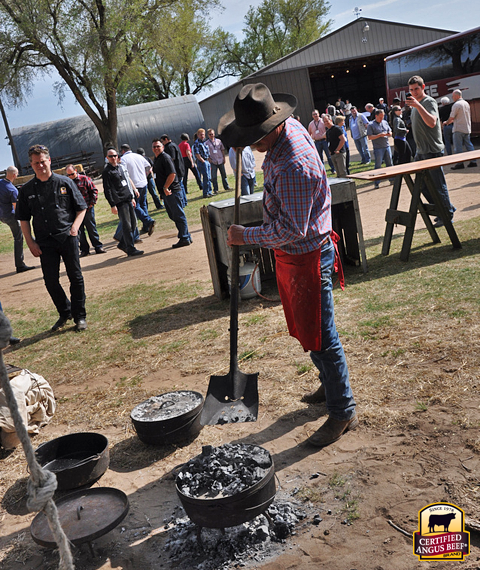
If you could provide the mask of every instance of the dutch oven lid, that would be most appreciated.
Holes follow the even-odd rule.
[[[105,534],[117,526],[127,515],[129,508],[128,498],[124,492],[114,488],[99,487],[78,491],[67,495],[55,502],[56,504],[61,525],[68,539],[76,546],[93,540]],[[30,529],[33,540],[42,546],[50,548],[57,547],[46,516],[43,511],[36,515],[32,522]]]
[[[198,407],[203,403],[203,397],[200,393],[192,391],[175,391],[152,397],[135,407],[131,413],[132,420],[140,422],[152,422],[163,421],[182,416],[188,413]]]

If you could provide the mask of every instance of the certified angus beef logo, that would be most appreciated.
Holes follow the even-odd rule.
[[[413,553],[418,556],[419,560],[462,560],[470,554],[470,533],[464,530],[464,511],[454,505],[447,503],[433,503],[419,511],[419,530],[414,535]]]

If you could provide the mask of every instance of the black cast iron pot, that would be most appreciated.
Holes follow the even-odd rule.
[[[101,434],[86,432],[66,435],[40,445],[35,452],[36,458],[42,467],[55,473],[57,478],[57,490],[69,490],[93,483],[103,475],[109,466],[109,459],[108,439]]]
[[[241,492],[234,495],[220,498],[198,498],[185,495],[176,483],[177,494],[188,517],[196,524],[201,527],[212,528],[226,528],[239,525],[252,519],[266,511],[275,498],[276,492],[275,471],[274,464],[272,459],[270,468],[261,480]],[[180,470],[188,469],[188,464]]]
[[[146,444],[160,445],[172,443],[191,438],[196,437],[202,428],[200,418],[204,403],[204,398],[200,393],[192,391],[176,391],[162,394],[149,399],[135,407],[131,414],[132,423],[140,440]]]

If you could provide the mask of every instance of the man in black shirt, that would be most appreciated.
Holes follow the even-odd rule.
[[[135,203],[135,197],[132,192],[128,183],[126,171],[120,165],[118,152],[111,147],[107,152],[107,157],[108,163],[103,171],[102,176],[105,196],[110,205],[113,214],[118,214],[122,229],[122,234],[117,247],[126,253],[130,257],[134,257],[145,253],[135,248],[135,239],[134,234],[136,226]]]
[[[76,324],[76,330],[81,331],[87,328],[86,318],[84,282],[79,259],[78,232],[87,208],[85,201],[77,187],[69,178],[52,173],[48,148],[42,145],[33,145],[28,152],[30,162],[36,176],[21,188],[15,214],[21,225],[26,242],[32,254],[40,259],[45,285],[59,313],[59,318],[52,328],[53,332],[64,326],[69,319],[73,318]],[[60,258],[63,259],[70,284],[71,299],[68,299],[59,281]],[[30,221],[33,217],[34,240],[32,236]]]
[[[328,115],[324,115],[323,119],[326,127],[327,128],[326,135],[329,147],[329,151],[337,173],[337,177],[344,178],[347,176],[346,163],[346,151],[345,146],[346,138],[342,128],[344,121],[344,117],[340,116],[335,117],[335,124],[333,124],[331,117]]]
[[[188,203],[186,195],[186,190],[183,183],[183,179],[185,174],[185,167],[182,155],[180,150],[177,144],[172,141],[166,133],[160,137],[160,140],[164,146],[164,152],[168,154],[172,159],[174,163],[176,172],[178,179],[182,192],[182,206],[185,207]]]
[[[183,200],[182,191],[173,160],[164,150],[164,144],[158,139],[152,140],[152,147],[155,158],[153,169],[155,174],[155,179],[158,191],[163,198],[165,207],[168,215],[175,224],[177,228],[179,241],[171,246],[174,248],[189,246],[192,242],[185,213],[183,209]]]

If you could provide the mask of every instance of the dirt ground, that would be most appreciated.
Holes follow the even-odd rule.
[[[466,510],[471,532],[471,553],[460,567],[464,569],[480,569],[480,534],[473,531],[478,519],[480,454],[472,448],[465,430],[453,424],[449,405],[439,405],[416,416],[407,429],[394,427],[385,433],[370,429],[363,421],[359,403],[360,427],[324,450],[309,449],[302,444],[318,417],[326,413],[324,406],[300,407],[298,412],[276,419],[266,410],[261,409],[257,423],[205,428],[197,441],[187,447],[158,451],[162,461],[151,463],[135,456],[139,442],[131,431],[111,427],[102,431],[112,443],[110,468],[96,485],[120,488],[129,496],[130,512],[118,528],[94,542],[95,556],[91,556],[85,545],[76,551],[76,568],[85,570],[122,569],[149,570],[180,567],[163,550],[164,541],[169,532],[164,526],[178,502],[174,489],[174,468],[198,453],[202,445],[213,441],[215,445],[232,441],[257,443],[267,448],[274,458],[279,487],[287,494],[305,486],[322,490],[324,502],[312,505],[309,516],[271,559],[250,562],[248,567],[274,570],[327,568],[331,570],[405,570],[425,568],[453,568],[458,562],[419,562],[412,552],[412,540],[390,525],[389,521],[410,533],[417,530],[418,510],[435,501],[452,502]],[[119,253],[113,240],[106,243],[107,255],[89,257],[81,261],[89,298],[118,287],[118,268],[121,263],[123,285],[135,285],[140,277],[143,282],[208,281],[209,271],[201,226],[192,231],[193,246],[177,251],[170,249],[176,238],[174,229],[144,239],[145,256],[129,260]],[[54,568],[53,559],[31,540],[28,527],[34,515],[26,513],[24,498],[0,510],[0,550],[8,550],[17,545],[14,556],[4,558],[5,570]],[[0,256],[1,301],[4,307],[32,307],[51,302],[43,286],[40,268],[21,275],[13,273],[12,255]],[[457,208],[455,220],[463,220],[480,215],[479,167],[446,175],[451,197]],[[371,185],[358,192],[365,239],[376,238],[384,233],[384,218],[390,195],[390,184],[382,183],[378,191]],[[146,387],[155,387],[158,393],[170,390],[179,373],[169,367],[145,379]],[[478,391],[463,399],[461,405],[472,424],[480,422],[480,396]],[[360,518],[345,525],[345,506],[348,500],[357,502]],[[52,425],[43,430],[53,438],[72,430],[68,426]],[[193,376],[180,379],[185,389],[198,389],[198,377]],[[109,382],[121,376],[121,370],[107,372],[98,382]],[[131,464],[121,464],[117,459],[120,451],[131,453]],[[311,524],[312,513],[319,513],[323,520],[318,526]],[[54,392],[60,399],[68,387],[59,386]],[[38,265],[27,250],[27,265]],[[336,487],[331,483],[338,473],[342,479]],[[194,561],[181,568],[199,568]],[[405,190],[402,200],[404,209],[408,196]],[[16,488],[10,488],[6,494],[15,494]],[[82,431],[79,424],[74,431]]]

